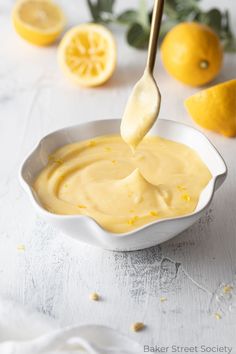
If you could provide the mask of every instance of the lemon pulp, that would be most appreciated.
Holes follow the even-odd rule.
[[[109,79],[114,71],[116,64],[116,48],[113,36],[110,31],[101,25],[93,24],[83,24],[69,30],[62,40],[59,46],[58,53],[59,63],[66,76],[67,76],[80,85],[89,87],[100,85]]]

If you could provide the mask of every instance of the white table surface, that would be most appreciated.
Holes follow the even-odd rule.
[[[232,345],[236,354],[236,289],[234,289],[232,298],[219,296],[222,284],[236,283],[236,141],[208,132],[206,134],[222,154],[229,168],[228,178],[222,188],[218,191],[210,208],[203,218],[190,229],[168,242],[150,249],[129,253],[115,253],[94,248],[81,244],[66,237],[37,217],[27,197],[19,185],[18,168],[25,155],[43,135],[65,126],[96,119],[121,117],[124,106],[130,89],[141,74],[145,60],[145,52],[139,52],[127,46],[122,35],[117,33],[118,51],[118,67],[114,76],[105,86],[95,89],[81,89],[70,84],[62,75],[56,63],[56,46],[48,48],[37,48],[26,43],[17,36],[11,26],[10,13],[13,1],[0,0],[0,209],[0,295],[30,306],[57,319],[61,325],[92,323],[109,325],[119,330],[143,344],[168,346],[175,345]],[[173,80],[165,72],[158,57],[156,75],[163,97],[160,117],[179,121],[195,126],[183,108],[183,99],[196,91]],[[89,19],[84,0],[61,0],[71,26]],[[216,82],[232,78],[236,72],[236,55],[226,55],[224,67]],[[202,1],[205,7],[218,4],[229,9],[236,25],[236,3],[232,0],[225,0],[223,4],[219,1]],[[143,332],[132,334],[129,326],[136,321],[143,321],[147,326]],[[91,302],[88,297],[94,290],[102,295],[102,302]],[[118,8],[127,7],[127,1],[118,0]],[[218,311],[222,313],[222,319],[217,320],[213,314]],[[25,244],[25,252],[17,249],[19,244]],[[168,300],[161,303],[160,296],[165,296]],[[129,5],[137,3],[129,0]]]

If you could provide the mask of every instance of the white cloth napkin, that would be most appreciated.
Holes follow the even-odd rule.
[[[62,329],[57,329],[56,324],[45,316],[40,315],[13,303],[8,301],[0,300],[0,353],[3,354],[83,354],[139,354],[143,353],[142,347],[113,329],[105,326],[91,325],[73,327],[69,327]]]

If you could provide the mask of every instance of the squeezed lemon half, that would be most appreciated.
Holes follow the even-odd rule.
[[[64,28],[65,24],[65,17],[60,7],[55,4],[49,0],[19,0],[13,8],[12,17],[13,24],[16,31],[19,35],[27,41],[35,45],[43,46],[48,45],[54,42],[59,36]]]
[[[110,78],[114,71],[116,66],[116,46],[112,33],[102,25],[92,24],[82,24],[71,29],[66,33],[61,42],[58,49],[58,56],[59,64],[66,76],[72,79],[76,83],[82,86],[89,87],[98,86],[106,82]]]

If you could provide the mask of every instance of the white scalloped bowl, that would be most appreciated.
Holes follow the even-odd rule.
[[[91,217],[79,215],[58,215],[49,212],[42,207],[38,199],[31,186],[35,178],[38,174],[46,165],[48,161],[48,156],[57,149],[67,144],[88,139],[107,134],[114,134],[119,132],[120,122],[119,118],[111,120],[105,120],[93,121],[66,128],[53,132],[42,139],[25,160],[20,169],[20,179],[21,183],[37,213],[48,222],[52,224],[68,235],[79,241],[83,242],[106,249],[118,251],[128,251],[147,248],[161,243],[168,240],[188,228],[198,220],[209,206],[212,200],[215,191],[219,188],[226,178],[227,172],[227,168],[223,159],[214,147],[204,135],[195,129],[186,125],[169,120],[159,119],[157,123],[152,129],[150,134],[155,135],[187,145],[196,151],[212,173],[212,178],[201,194],[196,208],[194,212],[186,215],[172,218],[161,219],[149,224],[143,226],[130,232],[119,234],[111,233],[105,230]]]

